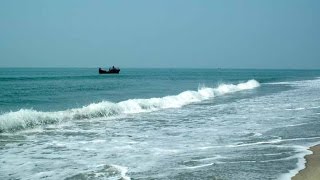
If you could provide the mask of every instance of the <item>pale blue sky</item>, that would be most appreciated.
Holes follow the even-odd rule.
[[[225,0],[218,1],[210,0],[126,0],[101,1],[65,0],[50,1],[46,0],[2,0],[0,4],[0,67],[107,67],[113,65],[121,67],[175,67],[188,68],[192,67],[205,68],[315,68],[320,69],[320,0]]]

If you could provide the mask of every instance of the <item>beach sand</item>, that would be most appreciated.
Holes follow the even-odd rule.
[[[298,171],[300,172],[291,179],[294,180],[320,180],[320,145],[317,145],[310,148],[310,150],[314,153],[309,155],[308,155],[305,157],[307,162],[306,163],[306,168],[300,171]]]

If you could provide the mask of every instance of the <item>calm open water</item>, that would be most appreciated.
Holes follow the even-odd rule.
[[[0,68],[0,179],[126,179],[215,179],[238,180],[263,179],[288,179],[304,166],[303,156],[310,153],[307,148],[320,142],[320,70],[264,70],[210,69],[122,69],[119,75],[98,75],[97,69],[65,68],[56,69],[52,68]]]

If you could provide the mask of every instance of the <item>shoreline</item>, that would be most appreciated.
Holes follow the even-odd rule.
[[[320,144],[318,145],[316,145],[309,148],[310,151],[312,151],[312,154],[307,155],[304,157],[306,161],[305,166],[305,168],[301,170],[293,177],[292,176],[292,180],[319,180],[320,174]]]

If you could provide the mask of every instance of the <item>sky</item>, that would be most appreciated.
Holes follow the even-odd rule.
[[[59,0],[55,1],[43,0],[2,0],[0,4],[0,67],[108,67],[113,65],[126,68],[134,67],[151,68],[263,68],[320,69],[320,0],[181,0],[97,0],[93,1],[75,0]]]

